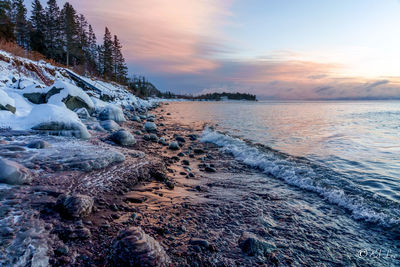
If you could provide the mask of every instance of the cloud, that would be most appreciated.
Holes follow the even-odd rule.
[[[118,34],[124,45],[124,54],[129,62],[134,62],[154,72],[175,73],[196,73],[217,68],[218,64],[213,58],[214,53],[224,52],[221,29],[230,15],[228,8],[231,0],[216,1],[212,0],[137,0],[133,1],[128,0],[111,1],[107,0],[85,1],[71,0],[72,4],[76,5],[82,13],[87,14],[88,20],[96,25],[108,25],[113,34]]]

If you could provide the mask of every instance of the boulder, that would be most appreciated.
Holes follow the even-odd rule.
[[[15,113],[16,112],[15,103],[14,99],[8,96],[8,94],[4,91],[0,89],[0,110],[4,110],[9,111],[13,113]]]
[[[82,123],[72,122],[64,122],[51,121],[47,122],[44,122],[37,125],[31,128],[34,130],[47,133],[51,135],[56,135],[74,137],[84,139],[89,139],[91,136],[87,130],[87,129]]]
[[[90,97],[80,88],[72,84],[64,82],[59,80],[54,83],[53,85],[48,87],[42,90],[47,92],[45,97],[46,103],[54,104],[58,105],[59,103],[63,102],[68,109],[73,110],[82,108],[86,108],[89,112],[89,113],[93,112],[94,108],[94,104]]]
[[[131,117],[131,119],[132,121],[141,122],[141,120],[139,116],[138,116],[135,115]]]
[[[1,104],[0,105],[0,110],[6,110],[11,112],[15,114],[16,110],[17,109],[13,106],[9,104],[6,104],[5,106]]]
[[[108,266],[147,266],[164,267],[171,266],[171,261],[162,246],[153,238],[148,235],[139,227],[132,227],[127,230],[120,232],[116,238],[111,243]]]
[[[49,143],[42,140],[35,140],[37,141],[33,141],[27,145],[28,148],[37,149],[43,149],[51,146],[51,144],[49,144]]]
[[[29,184],[32,180],[31,174],[30,173],[28,169],[16,162],[12,161],[2,158],[0,158],[0,182],[12,185],[14,185]]]
[[[168,148],[172,150],[179,150],[180,148],[179,144],[177,143],[179,142],[174,141],[170,143]]]
[[[115,121],[111,120],[105,120],[107,121],[102,121],[101,124],[102,128],[103,128],[108,131],[117,131],[121,129],[121,128]]]
[[[24,93],[23,96],[29,100],[31,102],[35,104],[42,104],[46,103],[46,94],[37,92],[32,92],[34,93]]]
[[[103,121],[106,120],[112,120],[118,123],[121,123],[126,121],[125,117],[121,108],[115,105],[110,104],[108,105],[102,109],[99,115],[99,119]]]
[[[153,132],[157,131],[157,127],[155,123],[151,122],[146,122],[144,125],[144,127],[145,131],[149,132]]]
[[[124,146],[131,146],[137,143],[133,135],[128,132],[129,131],[124,130],[120,130],[120,131],[114,133],[108,138],[117,144]]]
[[[254,235],[250,233],[246,232],[244,232],[240,238],[239,241],[239,246],[242,250],[245,253],[250,256],[258,256],[256,255],[264,256],[266,255],[276,248],[274,245],[262,240],[261,240]]]
[[[72,194],[74,195],[60,195],[57,200],[56,205],[60,210],[61,214],[65,216],[66,217],[78,218],[82,218],[88,216],[92,211],[92,210],[94,203],[93,199],[89,196],[77,194]]]

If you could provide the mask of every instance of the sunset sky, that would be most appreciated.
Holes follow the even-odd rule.
[[[245,0],[71,0],[70,2],[95,28],[98,38],[102,38],[105,25],[109,26],[112,33],[119,36],[124,46],[124,54],[131,72],[146,75],[161,91],[170,90],[177,93],[195,93],[219,91],[237,91],[257,94],[260,99],[313,99],[400,98],[400,0]],[[66,1],[58,1],[62,6]]]

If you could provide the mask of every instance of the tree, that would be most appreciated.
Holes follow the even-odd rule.
[[[76,19],[76,12],[72,5],[67,2],[62,9],[60,18],[62,27],[62,39],[64,47],[65,57],[65,62],[68,67],[70,64],[70,59],[73,59],[78,53],[78,25]]]
[[[40,1],[38,0],[34,0],[32,4],[32,13],[30,19],[31,24],[33,29],[32,30],[30,36],[30,43],[31,49],[40,53],[44,54],[46,51],[46,47],[44,37],[45,27],[44,29],[45,20],[45,16],[43,8]]]
[[[88,45],[88,56],[87,54],[88,60],[88,68],[90,73],[96,72],[98,67],[98,56],[97,39],[95,34],[91,25],[89,25],[88,36],[88,42],[87,47]]]
[[[103,74],[104,78],[108,79],[112,79],[113,77],[113,43],[112,39],[111,34],[108,28],[106,26],[103,41],[102,61],[103,69]]]
[[[122,46],[117,36],[115,35],[114,34],[113,49],[113,60],[114,78],[116,82],[125,83],[126,83],[127,77],[127,67],[125,63],[125,60],[121,52]]]
[[[26,19],[27,10],[25,6],[24,5],[23,0],[14,0],[12,4],[12,19],[15,25],[14,32],[18,45],[19,45],[27,49],[29,44],[28,40],[29,32],[28,23]]]
[[[0,0],[0,40],[5,40],[6,42],[10,42],[15,40],[14,30],[14,26],[11,20],[11,15],[10,17],[11,9],[11,4],[9,0]]]
[[[45,15],[45,28],[44,37],[46,43],[47,49],[46,55],[51,58],[57,61],[61,61],[62,48],[61,37],[60,14],[60,10],[57,4],[56,0],[48,0]]]

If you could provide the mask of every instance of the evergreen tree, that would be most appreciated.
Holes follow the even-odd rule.
[[[117,36],[115,35],[114,34],[113,49],[113,60],[114,78],[116,82],[125,83],[126,83],[127,78],[127,68],[126,66],[124,57],[123,57],[121,49],[122,49],[122,46]]]
[[[31,32],[30,37],[30,45],[32,50],[37,51],[43,54],[45,53],[46,49],[44,37],[45,27],[44,29],[45,20],[45,16],[43,8],[40,1],[38,0],[34,0],[32,4],[32,13],[30,19],[31,24],[33,29]]]
[[[102,56],[103,74],[104,78],[108,79],[112,79],[113,77],[113,43],[112,39],[111,34],[108,28],[106,26],[103,41]]]
[[[45,15],[45,28],[44,37],[47,48],[46,53],[47,56],[57,61],[61,61],[62,48],[61,37],[60,14],[60,10],[57,4],[56,0],[48,0]]]
[[[12,4],[12,19],[15,25],[14,32],[16,38],[17,44],[25,48],[28,48],[29,42],[28,37],[29,32],[28,23],[26,19],[27,10],[25,6],[24,5],[23,0],[14,0]]]
[[[4,40],[7,42],[14,41],[15,39],[14,30],[14,26],[12,22],[10,14],[11,14],[11,4],[9,0],[0,0],[0,40]]]
[[[91,25],[89,25],[88,36],[88,42],[87,47],[88,45],[88,68],[90,73],[96,72],[97,71],[98,63],[98,57],[97,40],[96,36]]]
[[[89,43],[88,28],[88,23],[84,15],[80,14],[77,18],[77,22],[78,42],[78,52],[77,54],[78,64],[83,64],[86,72],[88,69],[89,62],[87,61],[90,59],[89,50],[89,46],[88,41]]]
[[[62,40],[64,48],[65,58],[65,64],[69,67],[71,60],[75,59],[78,53],[78,47],[79,43],[78,38],[78,25],[76,19],[76,12],[72,5],[67,2],[62,9],[60,18],[62,30]]]

